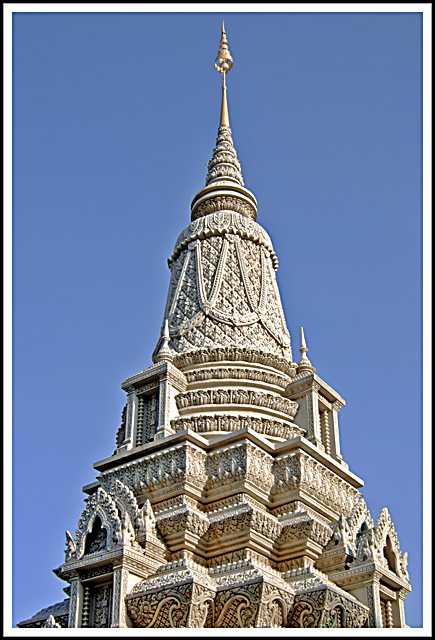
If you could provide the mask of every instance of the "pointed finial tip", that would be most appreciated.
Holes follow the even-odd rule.
[[[225,76],[233,66],[233,59],[229,51],[228,45],[226,37],[224,25],[224,21],[222,21],[222,32],[220,44],[217,56],[215,60],[215,68],[221,73]]]

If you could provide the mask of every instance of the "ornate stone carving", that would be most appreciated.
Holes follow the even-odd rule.
[[[264,353],[250,345],[249,347],[234,346],[220,347],[214,346],[208,349],[192,350],[179,355],[174,360],[174,365],[181,369],[193,365],[214,362],[222,362],[231,361],[253,363],[271,367],[291,377],[294,374],[296,365],[279,355],[272,353]]]
[[[271,419],[252,416],[217,414],[213,415],[203,415],[187,417],[181,417],[171,422],[172,427],[175,432],[178,432],[190,429],[198,433],[203,433],[221,431],[231,432],[244,428],[250,428],[258,433],[287,440],[297,436],[303,435],[304,431],[297,426]]]
[[[238,161],[231,134],[231,129],[227,126],[220,125],[216,142],[216,147],[214,148],[212,157],[208,164],[208,171],[206,179],[206,186],[217,178],[226,177],[230,177],[236,180],[243,187],[243,180],[239,161]]]
[[[272,457],[251,444],[247,445],[242,444],[226,447],[215,452],[208,456],[206,461],[207,475],[206,489],[211,490],[223,486],[246,480],[253,482],[256,486],[269,494],[273,478],[270,472],[272,465]]]
[[[273,541],[277,539],[281,531],[281,526],[277,520],[272,516],[262,511],[258,511],[249,505],[243,505],[242,507],[229,509],[224,511],[209,515],[210,527],[204,537],[204,541],[220,540],[225,536],[231,535],[236,532],[249,531],[255,531],[263,535],[269,540]]]
[[[126,601],[129,616],[134,626],[148,628],[152,627],[165,628],[204,626],[206,622],[208,610],[207,601],[213,602],[214,593],[214,583],[206,573],[185,566],[175,567],[173,571],[169,565],[159,573],[137,584],[128,595]]]
[[[369,510],[362,496],[356,503],[347,521],[349,530],[350,544],[353,549],[356,550],[357,537],[363,525],[364,524],[367,529],[373,528],[373,521]]]
[[[125,439],[126,435],[126,429],[127,409],[127,403],[122,410],[121,419],[121,424],[116,434],[116,443],[117,447],[120,447],[123,443]]]
[[[227,588],[218,590],[215,601],[213,627],[228,628],[271,627],[286,627],[293,600],[293,594],[285,583],[261,577],[254,581],[250,581],[250,572],[240,572],[238,576],[232,576],[237,581]]]
[[[71,590],[69,611],[68,626],[69,628],[77,626],[77,622],[78,600],[77,595],[78,597],[78,582],[79,581],[75,580],[71,582]]]
[[[144,535],[149,534],[157,537],[156,530],[156,520],[150,502],[147,498],[144,503],[136,518],[136,525],[138,528],[138,535]]]
[[[346,598],[343,594],[338,594],[330,589],[326,588],[295,596],[295,601],[289,624],[290,627],[303,628],[328,628],[335,627],[358,628],[362,627],[366,622],[368,615],[368,611],[366,607],[350,596]]]
[[[279,541],[282,546],[285,543],[296,543],[303,539],[310,539],[323,548],[331,537],[331,527],[305,514],[301,515],[293,515],[280,521],[282,532]]]
[[[289,491],[293,491],[298,488],[302,489],[335,510],[348,516],[361,494],[355,488],[307,454],[301,452],[293,454],[277,457],[274,464],[275,483],[272,493],[275,498]]]
[[[240,214],[253,219],[255,222],[257,215],[255,208],[243,199],[239,197],[229,196],[230,195],[222,196],[220,195],[207,198],[197,205],[192,213],[192,220],[205,216],[216,211],[225,210],[229,210],[234,211]]]
[[[77,546],[76,542],[69,531],[67,529],[66,534],[66,544],[67,548],[65,552],[65,560],[66,562],[75,554],[77,550]]]
[[[181,446],[171,447],[163,451],[151,454],[145,458],[128,463],[108,472],[101,473],[101,478],[108,476],[112,476],[132,488],[136,494],[141,492],[145,489],[152,492],[165,487],[172,486],[184,482],[186,470],[187,446],[179,445]]]
[[[45,628],[61,628],[61,625],[57,623],[56,622],[54,617],[52,616],[54,615],[50,615],[43,626]]]
[[[198,511],[185,508],[184,509],[171,511],[163,516],[159,517],[157,521],[157,526],[159,531],[165,539],[173,534],[187,531],[199,537],[203,537],[209,526],[209,522],[208,518]]]
[[[76,552],[69,554],[69,561],[79,559],[84,555],[86,537],[90,532],[96,516],[100,517],[102,528],[105,529],[107,536],[106,546],[109,551],[116,543],[116,539],[117,531],[120,526],[120,522],[116,506],[110,495],[100,487],[88,500],[86,507],[81,516],[78,522],[78,528],[76,531]]]
[[[367,585],[366,587],[367,601],[369,609],[368,626],[370,628],[376,627],[376,623],[375,610],[376,602],[373,585]]]
[[[287,399],[277,395],[270,394],[255,390],[249,390],[233,388],[225,389],[214,388],[210,389],[190,391],[176,396],[176,403],[179,410],[194,406],[213,405],[249,405],[264,408],[283,413],[293,419],[297,411],[298,406],[296,402]]]
[[[246,380],[264,383],[280,387],[285,389],[289,382],[289,378],[278,375],[270,372],[259,369],[253,369],[229,367],[215,367],[211,368],[185,372],[188,383],[212,380]]]
[[[134,494],[129,487],[119,480],[119,479],[109,475],[110,476],[101,476],[101,482],[102,486],[105,490],[112,498],[122,514],[128,514],[133,524],[137,519],[139,514],[139,510],[136,498]]]
[[[110,627],[112,590],[112,585],[108,584],[95,587],[93,592],[92,617],[92,621],[91,626],[94,628],[105,628]]]
[[[95,568],[80,572],[80,576],[81,580],[88,580],[92,578],[98,577],[110,574],[113,570],[113,564],[109,564],[104,566]]]
[[[277,267],[271,243],[266,233],[252,220],[235,212],[224,211],[213,213],[193,221],[178,240],[170,264],[179,263],[172,273],[166,312],[169,323],[170,347],[176,354],[199,348],[219,346],[247,346],[257,344],[261,351],[291,358],[290,340],[283,313],[273,268]],[[210,241],[211,237],[222,237],[219,253],[216,249],[217,241]],[[260,246],[260,251],[253,250],[253,246]]]

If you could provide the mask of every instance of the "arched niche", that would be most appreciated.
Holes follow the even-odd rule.
[[[107,529],[103,527],[101,519],[98,514],[96,514],[92,524],[92,528],[87,534],[85,540],[84,551],[84,555],[88,555],[105,549],[107,544]]]
[[[397,562],[396,553],[394,552],[390,536],[388,534],[386,537],[385,544],[383,548],[383,556],[386,560],[389,568],[392,572],[397,573]]]

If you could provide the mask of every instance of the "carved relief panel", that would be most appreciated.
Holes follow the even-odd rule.
[[[112,585],[109,584],[96,586],[92,589],[91,596],[91,606],[90,627],[97,628],[106,628],[110,627],[112,596]]]

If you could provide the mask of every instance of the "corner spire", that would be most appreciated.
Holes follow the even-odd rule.
[[[308,371],[313,373],[317,370],[312,366],[310,361],[306,355],[308,351],[306,344],[303,327],[301,327],[301,336],[300,349],[301,357],[298,364],[297,372],[300,373],[304,371]]]
[[[233,66],[233,59],[229,51],[224,25],[224,21],[222,21],[222,32],[219,50],[215,62],[215,68],[223,75],[222,98],[220,121],[220,126],[230,127],[226,91],[227,91],[226,84],[226,74],[230,71]]]
[[[160,347],[157,353],[154,358],[154,362],[156,363],[163,360],[169,361],[173,361],[173,355],[169,346],[170,339],[168,318],[166,318],[164,324]]]

